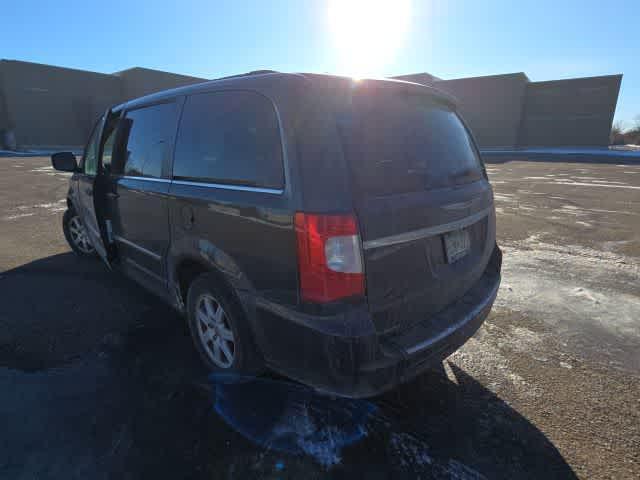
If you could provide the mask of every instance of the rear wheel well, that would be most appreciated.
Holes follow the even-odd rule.
[[[244,326],[246,337],[246,345],[251,351],[248,363],[248,371],[254,372],[262,370],[264,361],[261,353],[256,344],[254,334],[248,321],[248,313],[232,285],[219,270],[203,262],[189,258],[181,261],[176,268],[175,283],[177,284],[187,319],[189,319],[188,310],[188,297],[189,289],[193,282],[203,274],[207,274],[208,280],[212,280],[221,292],[222,294],[226,294],[226,299],[236,311],[241,318],[238,318],[240,324]]]
[[[217,283],[234,301],[237,297],[225,278],[219,272],[207,265],[199,261],[191,259],[186,259],[180,262],[176,270],[176,279],[179,289],[181,298],[184,304],[186,304],[189,288],[195,279],[204,273],[208,273],[215,277]]]

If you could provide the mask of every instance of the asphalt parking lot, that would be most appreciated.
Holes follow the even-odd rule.
[[[47,157],[0,158],[0,478],[245,478],[403,477],[476,479],[484,478],[640,478],[640,165],[584,163],[509,162],[487,165],[495,189],[499,241],[504,251],[503,282],[494,310],[479,332],[446,362],[443,370],[431,372],[390,393],[364,402],[327,398],[273,375],[234,385],[206,376],[193,352],[185,325],[173,311],[129,281],[110,272],[97,261],[83,261],[70,253],[61,230],[68,176],[52,171]]]

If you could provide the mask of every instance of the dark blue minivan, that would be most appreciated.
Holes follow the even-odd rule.
[[[97,122],[79,164],[69,151],[52,156],[54,168],[73,172],[63,228],[70,245],[79,256],[97,256],[162,298],[185,315],[200,357],[211,370],[256,374],[268,368],[328,393],[352,397],[372,396],[389,389],[442,361],[475,333],[491,309],[500,283],[501,252],[496,243],[495,211],[492,191],[479,152],[451,97],[424,85],[390,80],[359,80],[325,75],[256,72],[157,93],[111,108]]]

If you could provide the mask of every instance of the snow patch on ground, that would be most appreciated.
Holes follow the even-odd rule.
[[[508,333],[511,339],[509,343],[510,348],[515,351],[524,353],[525,352],[530,352],[534,347],[543,343],[548,334],[541,333],[519,326],[511,326],[511,331]]]
[[[520,204],[517,207],[518,210],[528,211],[532,211],[539,210],[535,207],[530,205]]]
[[[25,217],[35,215],[38,209],[44,210],[50,213],[55,213],[67,210],[66,199],[60,199],[60,200],[53,202],[31,205],[20,205],[11,209],[20,212],[30,212],[28,213],[21,213],[4,217],[4,219],[11,220],[17,218]]]
[[[433,461],[431,457],[428,453],[428,446],[408,433],[392,433],[390,440],[390,447],[394,452],[394,457],[398,458],[401,466],[406,467],[417,465],[420,466],[431,465]]]
[[[588,216],[592,214],[608,213],[630,215],[635,216],[640,215],[640,213],[632,211],[602,209],[594,208],[584,208],[573,205],[563,205],[559,208],[552,209],[552,212],[559,213],[576,216]],[[567,200],[560,197],[549,197],[554,199],[563,200]],[[590,225],[585,225],[586,222],[575,222],[587,226],[592,226]]]
[[[499,201],[506,202],[513,202],[514,200],[515,195],[513,194],[502,194],[494,193],[494,199]]]
[[[29,172],[39,173],[43,173],[50,176],[55,176],[65,178],[71,177],[72,173],[68,172],[63,172],[55,170],[52,166],[42,166],[29,170]]]
[[[18,214],[10,215],[3,217],[3,220],[15,220],[20,218],[27,217],[34,215],[36,214],[34,213],[20,213],[22,214]]]
[[[335,425],[319,425],[310,414],[308,404],[293,404],[285,411],[280,420],[274,427],[272,431],[272,439],[286,438],[291,439],[301,451],[312,457],[320,464],[326,468],[333,467],[341,462],[341,451],[344,446],[351,443],[350,434]],[[359,433],[361,439],[368,435],[363,425]]]
[[[35,207],[42,208],[54,208],[58,206],[63,203],[67,203],[65,199],[60,199],[59,201],[47,203],[37,204],[36,203]]]
[[[586,227],[592,227],[592,224],[588,223],[589,222],[579,221],[574,222],[578,225],[580,225]]]
[[[576,207],[568,205],[565,205],[558,209],[553,209],[552,212],[558,213],[562,213],[567,215],[582,216],[588,215],[587,213],[580,209]]]
[[[624,150],[617,148],[609,148],[559,147],[549,147],[525,148],[512,150],[508,149],[482,149],[481,154],[498,154],[504,156],[532,154],[531,153],[560,155],[588,155],[618,157],[640,157],[640,152],[637,151],[635,146],[630,145]]]
[[[572,181],[573,180],[578,179],[576,180],[581,180],[595,182],[611,184],[615,184],[628,185],[628,183],[624,182],[615,181],[604,178],[600,178],[589,176],[571,176]]]
[[[607,241],[603,242],[602,246],[605,251],[609,251],[613,252],[622,247],[632,242],[631,240],[620,240],[616,241]]]
[[[415,473],[427,470],[431,474],[426,478],[466,480],[482,480],[487,478],[484,475],[457,460],[453,459],[438,460],[433,458],[429,453],[430,448],[425,442],[408,433],[403,432],[401,433],[392,433],[389,442],[389,448],[391,452],[391,458],[396,460],[401,468],[410,472],[412,477],[417,478],[421,477]]]
[[[30,172],[53,172],[55,171],[53,167],[54,166],[41,166],[43,167],[38,167],[34,169],[31,169]]]
[[[639,215],[639,213],[632,211],[625,211],[613,210],[603,209],[592,208],[588,209],[584,209],[589,212],[602,213],[613,213],[618,214],[635,215]]]
[[[61,199],[57,201],[49,203],[44,203],[35,205],[36,208],[42,208],[47,210],[52,213],[63,211],[67,210],[66,199]]]
[[[553,185],[559,185],[582,186],[597,187],[616,188],[625,189],[640,190],[640,186],[621,185],[617,185],[609,183],[590,183],[582,182],[564,181],[566,182],[559,181],[550,183]]]
[[[634,259],[608,251],[601,251],[581,246],[555,245],[541,242],[538,235],[512,245],[504,245],[503,280],[495,306],[523,312],[536,312],[549,323],[563,324],[568,328],[580,330],[585,323],[595,325],[620,338],[640,338],[640,297],[633,289],[640,277],[640,265]],[[627,278],[632,293],[609,289],[612,277]]]
[[[503,349],[529,352],[525,346],[528,342],[526,338],[518,339],[516,335],[509,335],[510,332],[504,332],[488,320],[480,333],[468,340],[464,347],[451,355],[450,360],[463,369],[478,368],[477,359],[482,358],[481,370],[492,380],[489,386],[494,393],[498,393],[503,388],[515,389],[521,396],[535,397],[540,394],[534,387],[528,384],[523,377],[515,371]]]

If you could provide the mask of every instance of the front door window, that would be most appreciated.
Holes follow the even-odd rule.
[[[102,119],[100,119],[95,126],[85,151],[82,162],[83,172],[88,175],[96,175],[98,160],[98,151],[100,131],[99,125],[101,125]]]

